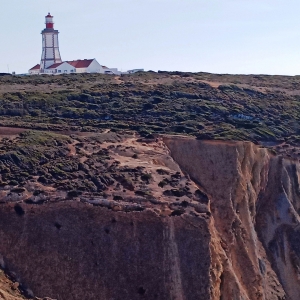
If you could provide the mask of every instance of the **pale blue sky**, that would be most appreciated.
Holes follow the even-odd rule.
[[[96,58],[101,64],[125,70],[135,68],[144,68],[148,70],[163,70],[200,71],[218,73],[237,73],[284,74],[291,75],[300,74],[300,0],[294,0],[24,0],[1,0],[0,34],[1,38],[0,57],[0,72],[6,72],[8,64],[10,71],[22,73],[40,61],[41,51],[41,31],[44,27],[44,17],[49,11],[54,15],[55,29],[59,30],[60,51],[63,60]]]

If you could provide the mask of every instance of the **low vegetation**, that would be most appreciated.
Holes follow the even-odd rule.
[[[81,74],[54,76],[42,76],[20,77],[4,76],[0,78],[0,126],[16,126],[41,130],[51,130],[62,131],[66,130],[87,131],[96,131],[107,128],[115,130],[125,130],[137,131],[143,136],[155,133],[165,133],[193,135],[201,139],[241,140],[281,142],[293,136],[295,141],[300,138],[299,116],[300,94],[300,77],[262,76],[217,75],[202,73],[158,72],[160,73],[149,72],[117,77],[94,74]]]

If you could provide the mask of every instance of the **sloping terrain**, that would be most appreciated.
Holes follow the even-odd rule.
[[[26,299],[22,294],[21,296],[19,289],[18,290],[19,284],[18,282],[14,282],[8,278],[6,274],[2,271],[4,270],[0,270],[0,299],[3,300],[17,300]]]
[[[144,136],[153,133],[183,134],[194,135],[201,139],[234,140],[248,140],[270,146],[278,153],[284,153],[292,158],[299,159],[299,152],[295,147],[300,141],[299,112],[300,76],[219,75],[204,73],[158,72],[146,72],[118,77],[95,74],[75,74],[67,76],[4,76],[0,78],[0,125],[36,129],[63,131],[96,131],[100,128],[137,131]]]
[[[300,81],[299,77],[240,75],[219,75],[203,73],[150,72],[118,77],[89,74],[64,76],[0,77],[0,258],[0,299],[12,300],[29,298],[67,300],[86,299],[91,300],[180,299],[299,300],[300,296],[299,270],[300,266],[300,241],[298,231],[300,216],[299,170],[299,109]]]

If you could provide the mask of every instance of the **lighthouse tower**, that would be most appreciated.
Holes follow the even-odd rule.
[[[40,67],[40,72],[44,74],[44,70],[48,68],[50,66],[56,63],[60,63],[62,62],[59,50],[58,35],[59,34],[58,30],[54,30],[54,26],[53,17],[49,12],[48,15],[44,18],[46,18],[46,28],[41,32],[42,36],[42,44],[43,46]]]

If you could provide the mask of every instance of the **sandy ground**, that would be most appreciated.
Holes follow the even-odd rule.
[[[19,134],[27,130],[28,129],[22,128],[5,127],[0,127],[0,136],[14,136]]]
[[[0,85],[0,94],[8,93],[21,92],[51,92],[55,90],[63,90],[67,89],[66,85],[50,84],[42,84],[38,85],[26,84],[8,84],[4,85]],[[73,89],[68,88],[71,91],[75,89]]]

